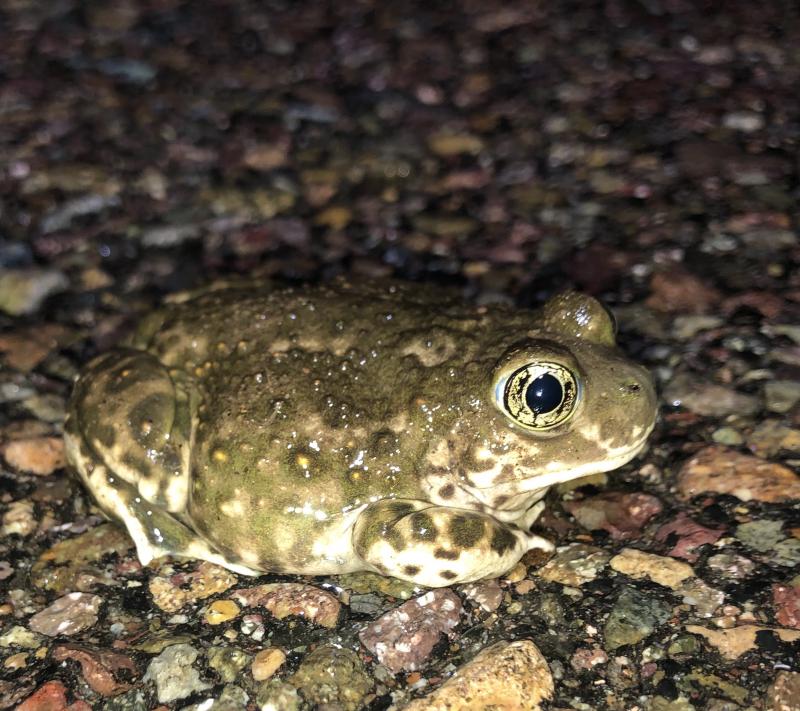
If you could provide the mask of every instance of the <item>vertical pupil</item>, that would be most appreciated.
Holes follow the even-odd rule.
[[[552,412],[562,403],[564,396],[563,388],[559,380],[550,374],[543,374],[532,381],[527,387],[525,397],[527,405],[534,414],[540,414]]]

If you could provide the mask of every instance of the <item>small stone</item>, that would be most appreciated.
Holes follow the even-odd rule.
[[[0,635],[0,648],[19,647],[27,649],[36,649],[42,645],[42,637],[20,625],[15,625]]]
[[[757,426],[747,438],[747,445],[755,455],[766,458],[773,457],[783,453],[789,453],[796,454],[800,453],[800,429],[792,428],[775,419],[766,419]]]
[[[634,644],[648,637],[657,627],[665,622],[670,618],[672,610],[670,605],[634,588],[626,588],[618,598],[608,617],[604,627],[604,635],[607,649],[613,650],[625,645]]]
[[[478,137],[474,135],[465,133],[459,133],[441,132],[433,135],[428,139],[428,144],[432,152],[439,156],[444,157],[456,156],[462,154],[469,154],[474,155],[478,153],[483,149],[484,145],[483,141]]]
[[[676,592],[681,595],[684,603],[695,607],[695,614],[700,617],[711,617],[723,603],[725,599],[725,595],[722,591],[710,586],[702,580],[694,578],[685,581],[676,588]]]
[[[98,613],[103,601],[101,597],[89,593],[73,592],[58,599],[45,609],[29,618],[29,626],[33,631],[49,636],[68,636],[92,627],[98,621]]]
[[[238,605],[231,600],[217,600],[210,604],[204,614],[204,619],[208,624],[215,625],[221,624],[234,618],[239,614],[240,609]]]
[[[157,657],[151,661],[143,680],[155,682],[159,703],[169,703],[186,697],[194,693],[210,689],[211,685],[200,680],[199,672],[192,666],[198,656],[198,652],[189,644],[175,644],[168,647]]]
[[[212,697],[197,703],[182,707],[182,711],[241,711],[248,708],[249,695],[241,687],[234,684],[227,684],[222,690],[217,698]]]
[[[744,501],[754,500],[771,503],[778,503],[800,498],[800,480],[790,468],[749,455],[746,455],[714,445],[704,448],[684,464],[678,474],[677,483],[679,494],[687,499],[701,493],[710,492],[733,495]]]
[[[0,334],[0,350],[3,354],[5,362],[12,368],[26,373],[32,370],[43,361],[54,350],[60,346],[71,341],[74,337],[72,331],[59,324],[50,323]]]
[[[723,534],[722,529],[714,529],[703,526],[694,522],[685,512],[681,512],[672,520],[662,525],[655,534],[655,540],[661,542],[677,539],[673,547],[669,552],[670,556],[682,558],[690,562],[696,561],[699,556],[695,551],[702,546],[715,543]]]
[[[616,540],[626,540],[635,536],[650,519],[660,513],[663,507],[656,497],[642,493],[612,492],[595,495],[582,500],[566,502],[564,506],[585,529],[592,530],[605,530]]]
[[[715,430],[712,434],[712,440],[719,444],[730,446],[737,446],[743,443],[744,439],[740,432],[732,427],[722,427]]]
[[[730,414],[745,415],[755,414],[760,408],[759,398],[738,392],[731,388],[709,382],[696,376],[686,373],[682,373],[675,376],[663,391],[663,401],[673,407],[683,407],[697,414],[712,417],[722,417]]]
[[[6,658],[3,663],[5,668],[12,670],[17,670],[27,666],[28,660],[28,653],[21,652],[12,655]]]
[[[654,273],[650,285],[652,294],[646,301],[647,306],[656,311],[664,313],[701,314],[708,313],[721,298],[719,292],[708,285],[707,281],[690,273],[679,267],[675,267],[666,272],[661,271]]]
[[[17,470],[42,476],[50,475],[57,469],[64,467],[66,463],[62,438],[50,437],[37,437],[16,440],[9,443],[4,447],[3,455],[7,463]]]
[[[53,650],[53,660],[57,662],[72,659],[80,663],[83,677],[90,687],[97,693],[103,696],[114,696],[126,692],[132,687],[128,679],[137,674],[137,668],[133,661],[125,655],[111,650],[96,649],[83,645],[60,645]]]
[[[404,711],[470,711],[474,709],[502,709],[506,711],[539,711],[542,703],[552,698],[554,687],[552,675],[545,659],[532,641],[525,639],[512,642],[500,641],[485,649],[455,672],[453,676],[426,697],[413,701],[404,707]]]
[[[257,606],[266,608],[279,620],[291,615],[298,615],[324,627],[332,628],[337,625],[341,609],[341,603],[331,594],[314,586],[297,583],[275,583],[234,590],[232,596],[245,607]]]
[[[717,630],[705,628],[697,625],[687,625],[686,630],[691,633],[701,635],[727,659],[732,660],[736,659],[747,651],[755,647],[757,633],[763,631],[769,631],[776,635],[784,642],[791,642],[800,639],[800,630],[791,630],[780,628],[771,628],[764,626],[752,624],[748,624],[726,629]]]
[[[778,623],[784,626],[800,629],[800,576],[796,576],[790,585],[777,584],[773,585],[772,589],[773,597],[773,605],[775,608],[775,618]]]
[[[207,655],[209,666],[218,673],[222,682],[226,683],[230,683],[236,680],[239,674],[251,661],[251,655],[236,647],[226,646],[212,647],[208,650]]]
[[[12,316],[28,315],[34,313],[48,297],[66,289],[69,284],[67,277],[61,272],[56,270],[31,268],[19,270],[0,270],[0,310]]]
[[[339,231],[344,229],[352,221],[352,209],[341,206],[331,206],[319,213],[315,218],[315,223]]]
[[[0,531],[4,536],[15,535],[26,537],[32,534],[37,529],[37,520],[34,514],[34,503],[29,500],[23,500],[10,503],[7,508],[2,517],[2,524]]]
[[[604,650],[597,648],[589,648],[583,647],[577,649],[570,660],[571,666],[577,671],[590,670],[599,665],[607,663],[609,657]]]
[[[738,554],[737,553],[722,553],[713,555],[707,560],[707,564],[710,569],[718,573],[723,574],[732,579],[741,579],[747,577],[754,571],[757,566],[752,560]]]
[[[503,599],[503,590],[496,579],[492,579],[467,584],[460,586],[459,590],[469,599],[476,603],[486,612],[493,612],[498,609]]]
[[[343,711],[355,711],[362,707],[363,701],[375,685],[366,672],[359,656],[353,650],[326,645],[322,645],[311,652],[305,657],[297,671],[289,680],[314,708],[334,708]]]
[[[189,573],[179,573],[168,578],[160,576],[154,577],[149,584],[149,588],[155,603],[158,607],[167,612],[177,612],[185,605],[211,596],[226,591],[238,581],[236,575],[221,567],[204,561],[199,564],[195,570]]]
[[[626,548],[609,560],[610,567],[618,572],[625,574],[635,579],[647,579],[674,590],[685,580],[694,576],[694,571],[690,565],[667,557],[652,554],[631,548]]]
[[[99,584],[111,584],[110,575],[99,567],[100,562],[105,556],[112,555],[122,556],[133,551],[133,543],[124,531],[114,524],[103,523],[77,536],[60,541],[40,555],[31,568],[30,576],[32,585],[37,588],[54,591],[60,593],[76,589],[84,591]]]
[[[800,564],[800,539],[786,536],[783,532],[783,521],[764,519],[739,525],[736,529],[735,536],[746,546],[763,554],[768,554],[770,564],[790,567]]]
[[[264,681],[273,676],[278,669],[282,666],[286,659],[286,655],[280,648],[271,647],[259,651],[254,657],[252,663],[251,670],[253,677],[256,681]]]
[[[462,605],[460,599],[449,589],[436,589],[408,601],[369,624],[359,635],[362,643],[378,658],[379,662],[395,673],[419,669],[444,634],[449,635],[461,619]]]
[[[751,111],[742,110],[727,113],[723,117],[722,123],[724,127],[745,133],[750,133],[761,130],[765,124],[764,118],[761,114]]]
[[[798,711],[800,704],[800,672],[788,671],[779,671],[766,693],[764,707],[765,711]]]
[[[92,707],[84,701],[79,699],[70,704],[67,703],[66,688],[60,681],[48,681],[41,686],[21,704],[17,706],[16,711],[92,711]]]
[[[789,412],[800,400],[800,382],[791,380],[778,380],[767,382],[764,386],[764,393],[766,406],[769,411],[781,414]]]
[[[260,685],[256,694],[256,701],[258,708],[264,711],[300,711],[301,707],[305,707],[304,703],[298,693],[297,689],[289,683],[280,679],[272,679]]]
[[[580,543],[574,543],[567,546],[558,548],[555,556],[542,567],[535,571],[535,575],[543,579],[560,583],[567,586],[578,587],[595,579],[601,570],[609,561],[611,554],[599,548]]]

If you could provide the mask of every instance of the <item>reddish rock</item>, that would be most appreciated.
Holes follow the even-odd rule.
[[[48,681],[17,707],[17,711],[91,711],[91,706],[83,700],[77,700],[71,704],[67,704],[66,690],[63,684],[57,681]]]
[[[718,446],[709,446],[699,452],[684,464],[678,474],[677,481],[678,492],[682,497],[687,499],[701,493],[708,492],[732,495],[744,501],[754,500],[771,503],[784,502],[800,498],[800,480],[791,469],[779,464],[770,462],[751,455],[746,455]]]
[[[60,437],[37,437],[16,440],[9,443],[4,447],[3,455],[7,463],[17,470],[42,476],[51,475],[55,470],[65,466],[64,443]]]
[[[663,507],[660,501],[656,497],[642,493],[607,492],[582,500],[565,503],[565,507],[583,527],[589,530],[606,530],[615,540],[626,540],[636,536],[643,526],[654,516],[660,513]]]
[[[264,607],[279,619],[292,615],[300,616],[324,627],[333,628],[338,622],[342,605],[334,595],[314,586],[297,583],[276,583],[262,585],[233,591],[232,597],[246,607]]]
[[[103,696],[115,696],[129,690],[132,685],[126,678],[130,678],[136,674],[137,670],[133,661],[123,654],[107,650],[99,650],[81,645],[60,645],[53,650],[53,659],[58,662],[68,659],[73,659],[80,664],[84,679],[94,691]]]
[[[772,589],[773,595],[773,604],[776,609],[775,618],[779,624],[789,627],[800,629],[800,580],[795,579],[795,584],[791,585],[775,584]]]
[[[403,604],[368,625],[359,636],[365,647],[375,654],[379,662],[394,672],[419,670],[443,634],[450,634],[459,621],[462,610],[461,600],[451,591],[446,589],[435,589]]]
[[[97,622],[99,609],[103,601],[101,597],[88,593],[72,592],[58,599],[49,606],[31,617],[29,621],[29,627],[33,631],[53,637],[61,635],[68,636],[89,628]]]
[[[697,314],[708,313],[720,301],[720,295],[718,291],[707,285],[706,281],[688,272],[678,265],[669,270],[657,272],[652,277],[650,286],[652,294],[647,300],[647,306],[656,311],[666,313],[688,313]]]
[[[667,555],[682,558],[690,562],[695,562],[699,556],[695,551],[702,545],[715,543],[722,535],[724,530],[708,528],[695,522],[684,512],[680,512],[675,519],[662,525],[655,534],[655,539],[660,542],[664,542],[673,535],[674,545]]]

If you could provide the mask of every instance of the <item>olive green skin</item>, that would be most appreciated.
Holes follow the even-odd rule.
[[[656,417],[656,400],[649,374],[615,349],[612,322],[595,300],[571,292],[549,301],[541,312],[468,304],[439,288],[390,281],[350,283],[342,280],[323,285],[279,289],[248,283],[208,291],[168,305],[146,318],[127,346],[110,351],[88,364],[76,383],[65,427],[68,458],[104,510],[126,523],[144,562],[164,553],[200,557],[242,572],[273,571],[318,574],[371,570],[434,586],[498,575],[513,566],[527,549],[552,547],[527,531],[543,506],[539,502],[549,485],[621,466],[642,448]],[[572,416],[554,428],[537,433],[516,423],[497,401],[498,382],[518,365],[539,359],[567,364],[580,382],[580,398]]]

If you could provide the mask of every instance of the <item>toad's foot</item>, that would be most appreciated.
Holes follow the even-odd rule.
[[[376,501],[363,511],[356,522],[353,532],[354,549],[364,562],[379,572],[430,587],[437,587],[497,576],[506,572],[516,564],[525,552],[531,549],[553,550],[553,545],[547,540],[529,533],[515,526],[501,522],[484,513],[433,505],[429,502],[410,499]]]

